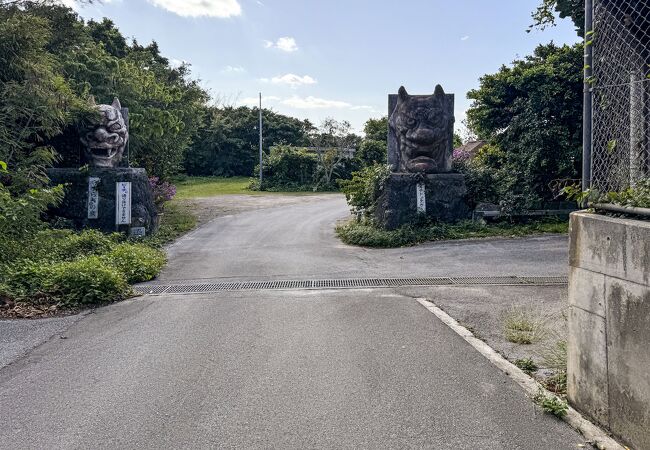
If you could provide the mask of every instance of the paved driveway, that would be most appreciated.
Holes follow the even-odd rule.
[[[563,423],[536,410],[520,388],[408,295],[391,289],[263,290],[144,297],[103,308],[84,317],[52,339],[0,371],[0,448],[403,448],[468,449],[571,449],[582,443],[581,437]],[[183,239],[170,249],[170,264],[160,282],[196,279],[260,279],[328,277],[479,274],[554,275],[565,273],[564,237],[434,244],[409,249],[372,251],[342,246],[332,235],[332,224],[347,213],[341,197],[221,217]]]

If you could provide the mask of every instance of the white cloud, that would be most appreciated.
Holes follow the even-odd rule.
[[[313,109],[336,108],[334,109],[352,108],[354,105],[341,101],[324,99],[311,96],[305,97],[293,96],[282,101],[281,104],[298,109]]]
[[[241,7],[237,0],[147,0],[152,4],[167,10],[180,16],[187,17],[200,17],[204,16],[209,17],[227,18],[241,15]]]
[[[280,76],[276,76],[270,79],[266,78],[262,78],[261,81],[266,82],[270,82],[274,84],[283,84],[288,85],[294,88],[303,85],[309,85],[316,84],[317,80],[308,75],[301,76],[290,73]]]
[[[246,69],[241,66],[235,66],[227,65],[220,71],[223,73],[242,73],[246,72]]]
[[[264,45],[265,48],[276,48],[283,51],[288,52],[293,52],[298,50],[297,43],[293,37],[280,37],[276,42],[265,40]]]
[[[459,39],[462,41],[466,41],[471,37],[467,35],[464,36]]]

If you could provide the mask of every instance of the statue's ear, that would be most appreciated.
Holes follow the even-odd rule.
[[[407,101],[410,97],[404,86],[401,86],[398,91],[398,98],[400,102],[402,102]]]
[[[97,105],[95,99],[93,95],[89,95],[87,99],[89,106],[93,107]]]
[[[434,96],[445,96],[445,93],[441,85],[437,84],[434,91]]]
[[[122,109],[121,104],[118,98],[116,96],[113,101],[111,106],[117,109],[117,110],[121,110]]]

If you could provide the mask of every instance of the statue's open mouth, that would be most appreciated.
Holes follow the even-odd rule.
[[[444,143],[438,143],[434,142],[428,145],[417,145],[413,143],[406,143],[408,150],[406,155],[408,158],[405,164],[407,169],[412,172],[429,173],[433,173],[438,168],[439,162],[436,157],[440,152],[444,152]]]
[[[107,158],[109,159],[114,157],[117,153],[118,149],[114,147],[94,147],[90,149],[94,157],[101,158]]]

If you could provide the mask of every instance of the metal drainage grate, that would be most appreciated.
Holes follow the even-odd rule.
[[[142,294],[156,295],[167,294],[179,294],[208,293],[224,291],[253,290],[293,289],[325,289],[348,288],[368,288],[414,286],[489,285],[567,285],[568,277],[564,276],[543,276],[539,277],[529,276],[520,277],[516,276],[482,276],[470,277],[464,276],[462,277],[436,277],[414,278],[371,278],[349,279],[259,281],[189,284],[161,285],[142,285],[134,286],[134,290]]]
[[[568,284],[568,276],[540,276],[538,277],[520,277],[521,280],[525,281],[526,284],[530,284],[534,285],[538,284],[545,285],[554,284],[561,285]]]
[[[454,284],[461,285],[509,285],[526,284],[523,280],[515,276],[478,276],[476,277],[452,277],[451,279]]]

